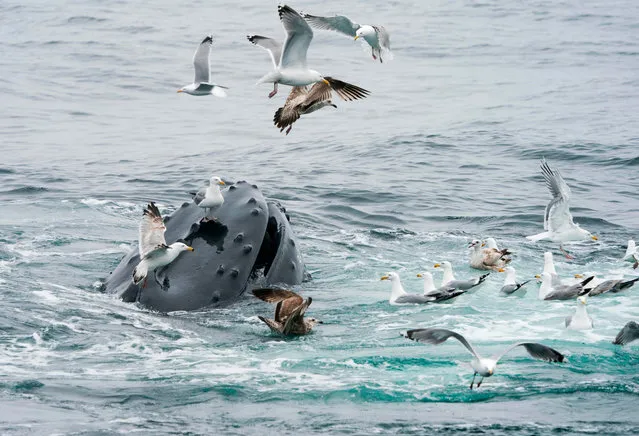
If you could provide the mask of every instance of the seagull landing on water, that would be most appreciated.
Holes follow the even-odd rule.
[[[348,37],[352,37],[356,40],[361,39],[370,45],[373,60],[379,59],[380,63],[383,63],[383,55],[390,61],[393,57],[390,46],[390,39],[389,34],[383,26],[369,25],[361,25],[351,20],[345,16],[337,15],[330,17],[321,17],[308,14],[302,14],[311,26],[316,28],[335,31]]]
[[[175,242],[167,247],[164,235],[166,229],[161,215],[155,204],[151,202],[144,211],[142,220],[139,229],[139,247],[140,261],[133,271],[133,283],[138,284],[144,280],[143,287],[145,287],[148,273],[153,272],[158,268],[168,265],[176,259],[182,251],[194,251],[193,248],[181,242]]]
[[[563,362],[564,356],[554,349],[538,343],[526,342],[519,342],[509,347],[502,353],[492,358],[482,358],[462,335],[450,330],[437,328],[427,328],[423,329],[415,329],[407,331],[405,337],[414,341],[437,345],[445,342],[448,338],[452,337],[458,340],[473,356],[471,366],[474,372],[473,378],[470,385],[470,389],[472,389],[477,375],[482,377],[475,387],[479,388],[482,383],[484,378],[492,376],[494,374],[498,361],[508,352],[519,346],[523,346],[532,357],[550,362]]]
[[[541,165],[542,172],[546,185],[550,191],[553,198],[546,207],[544,217],[544,228],[545,232],[525,237],[534,242],[544,239],[549,239],[555,242],[559,242],[562,253],[569,259],[573,258],[562,248],[561,242],[580,241],[591,239],[596,241],[598,238],[589,232],[573,222],[573,218],[569,209],[569,202],[571,193],[570,189],[557,169],[551,168],[543,158]]]
[[[213,95],[219,97],[226,97],[227,93],[223,90],[228,88],[210,82],[210,70],[209,59],[210,49],[213,42],[212,37],[208,34],[198,47],[193,57],[193,61],[195,72],[194,82],[178,90],[177,93],[185,93],[196,96]]]

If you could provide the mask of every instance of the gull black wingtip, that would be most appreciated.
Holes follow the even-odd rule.
[[[213,42],[212,35],[207,35],[203,40],[201,44],[207,43],[207,42],[212,44]]]

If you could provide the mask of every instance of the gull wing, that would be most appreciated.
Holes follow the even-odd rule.
[[[617,335],[613,343],[619,345],[624,345],[633,341],[639,338],[639,324],[633,321],[627,323]]]
[[[541,165],[542,173],[547,186],[553,198],[546,206],[544,220],[544,230],[555,232],[561,231],[562,228],[573,224],[573,219],[569,209],[569,201],[571,193],[570,189],[557,169],[552,169],[544,159]]]
[[[287,37],[285,42],[279,63],[280,68],[301,68],[306,69],[307,64],[306,59],[308,48],[313,37],[313,33],[311,28],[298,12],[286,5],[278,6],[278,12],[282,23],[287,33]]]
[[[315,84],[309,93],[309,97],[315,96],[315,93],[324,95],[329,94],[324,100],[331,98],[331,91],[335,91],[340,98],[345,101],[350,101],[365,98],[371,93],[369,91],[355,85],[330,77],[324,77],[329,82],[329,86],[321,81]]]
[[[313,299],[309,297],[308,299],[298,306],[295,309],[288,317],[285,322],[283,328],[282,333],[285,335],[290,335],[295,326],[299,324],[303,323],[303,318],[306,311]]]
[[[390,39],[389,34],[383,26],[372,26],[376,31],[376,32],[378,39],[379,45],[383,48],[390,51]]]
[[[308,98],[308,92],[306,87],[293,87],[284,105],[275,112],[273,120],[276,127],[280,128],[280,131],[292,124],[299,119],[302,113],[302,106],[307,106]]]
[[[213,42],[212,38],[209,34],[203,40],[198,47],[193,57],[193,61],[195,72],[194,83],[204,83],[209,82],[210,78],[209,56],[211,47]]]
[[[274,39],[268,37],[257,35],[247,35],[247,39],[253,44],[267,50],[270,56],[272,61],[275,68],[277,68],[279,62],[281,57],[282,49],[282,44]]]
[[[313,27],[320,29],[336,31],[350,37],[355,37],[357,31],[361,26],[348,18],[349,17],[336,15],[331,17],[321,17],[308,14],[302,14],[304,19]]]
[[[153,202],[150,202],[147,207],[143,212],[143,216],[139,228],[139,253],[141,258],[143,258],[153,251],[160,248],[166,248],[166,243],[164,235],[166,228],[158,208]]]
[[[424,304],[433,302],[435,299],[434,297],[421,295],[411,294],[406,294],[398,297],[395,301],[396,304]]]
[[[534,358],[551,362],[563,362],[564,356],[556,350],[542,344],[538,343],[521,342],[513,345],[508,348],[502,353],[494,358],[495,362],[497,362],[506,354],[515,348],[521,346],[523,346],[529,354]]]
[[[437,328],[425,328],[423,329],[418,329],[408,330],[406,333],[406,337],[417,342],[423,342],[435,345],[441,344],[451,337],[456,339],[474,356],[478,359],[480,359],[480,357],[474,349],[462,335],[450,330]]]

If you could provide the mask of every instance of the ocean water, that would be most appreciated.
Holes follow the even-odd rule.
[[[638,319],[637,288],[618,296],[591,298],[588,308],[596,327],[588,332],[567,331],[562,325],[575,302],[539,302],[534,283],[523,296],[500,297],[501,275],[493,272],[483,287],[446,305],[395,307],[387,303],[391,285],[378,279],[388,271],[398,271],[408,292],[422,291],[415,274],[442,260],[452,261],[460,278],[479,274],[467,266],[467,245],[471,239],[492,236],[515,253],[513,263],[521,280],[541,271],[543,251],[553,251],[560,276],[591,272],[606,276],[639,274],[621,261],[627,239],[639,237],[639,134],[637,127],[639,80],[639,10],[633,1],[436,1],[296,2],[290,6],[315,14],[343,13],[361,22],[385,25],[390,32],[395,60],[377,64],[355,43],[330,32],[317,31],[308,55],[309,66],[372,91],[370,98],[304,116],[286,137],[272,125],[273,114],[286,97],[286,86],[269,101],[270,85],[253,85],[271,67],[268,55],[245,40],[245,34],[283,35],[274,2],[136,2],[83,0],[48,2],[0,2],[0,84],[3,90],[0,120],[0,434],[433,434],[631,434],[639,432],[636,402],[639,398],[639,348],[613,346],[610,341],[627,321]],[[189,198],[187,192],[204,185],[211,174],[256,183],[268,197],[280,200],[288,210],[312,279],[295,289],[314,298],[309,313],[325,322],[313,334],[292,340],[272,336],[256,316],[271,314],[274,308],[247,295],[230,308],[161,315],[98,292],[98,285],[135,244],[142,207],[152,199],[168,214]],[[456,329],[488,356],[519,339],[541,341],[565,353],[568,361],[557,365],[533,360],[520,350],[506,356],[493,377],[471,392],[469,354],[455,341],[435,347],[414,343],[399,336],[405,329],[435,326]],[[544,156],[561,171],[571,188],[574,220],[600,237],[598,241],[569,246],[576,260],[562,258],[555,243],[528,243],[524,237],[541,231],[543,210],[549,199],[538,166]],[[192,81],[191,53],[209,31],[215,39],[211,60],[214,82],[230,87],[228,99],[190,97],[174,91]]]

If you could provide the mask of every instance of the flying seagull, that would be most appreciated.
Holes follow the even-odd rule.
[[[549,239],[555,242],[559,242],[561,251],[569,258],[573,258],[562,248],[561,243],[570,241],[597,240],[598,238],[589,232],[573,222],[573,218],[569,209],[569,203],[571,191],[558,170],[550,167],[544,158],[541,164],[542,173],[547,187],[553,197],[546,207],[544,217],[544,232],[526,237],[534,242],[544,239]]]
[[[139,247],[140,261],[133,271],[133,283],[138,284],[144,280],[143,287],[145,287],[148,273],[169,264],[175,260],[182,251],[194,251],[193,248],[181,242],[175,242],[167,246],[164,234],[166,229],[161,215],[155,204],[151,202],[144,211],[143,215],[139,228]]]
[[[489,377],[493,375],[499,360],[508,352],[519,346],[523,346],[532,357],[550,362],[563,362],[564,356],[557,351],[540,343],[522,342],[517,343],[509,347],[500,354],[495,356],[491,359],[487,358],[482,358],[462,335],[450,330],[438,328],[423,328],[421,329],[407,330],[405,337],[414,341],[427,343],[435,345],[441,344],[451,337],[457,339],[473,356],[471,363],[474,373],[470,386],[472,390],[476,375],[478,374],[482,377],[475,387],[479,388],[485,377]]]
[[[285,289],[260,288],[252,291],[255,296],[260,299],[267,302],[276,304],[274,319],[268,319],[258,315],[258,318],[268,326],[272,331],[286,336],[297,335],[304,335],[311,332],[312,328],[317,324],[323,323],[315,318],[304,318],[305,312],[312,302],[311,296],[305,300],[298,294],[293,291]]]
[[[388,60],[393,58],[390,46],[390,39],[389,34],[383,26],[367,25],[361,25],[354,22],[345,16],[337,15],[330,17],[325,17],[315,16],[308,14],[302,14],[311,26],[320,29],[336,31],[348,37],[353,37],[355,41],[360,38],[364,40],[370,46],[373,60],[379,59],[380,63],[383,63],[382,53],[386,56]]]
[[[624,256],[621,260],[633,263],[633,269],[637,269],[639,266],[639,251],[638,251],[634,240],[628,240],[628,244],[627,249]]]
[[[185,93],[196,96],[213,95],[219,97],[226,97],[227,93],[223,90],[228,88],[214,83],[210,83],[210,75],[209,56],[211,47],[213,42],[212,37],[208,34],[198,47],[193,57],[193,61],[195,72],[194,82],[178,90],[177,93]]]
[[[367,90],[330,77],[324,77],[328,83],[322,82],[317,82],[310,88],[299,86],[294,87],[286,100],[285,105],[277,110],[274,117],[274,124],[279,128],[281,133],[287,126],[286,135],[290,132],[293,123],[303,114],[308,114],[327,106],[337,107],[331,99],[334,90],[343,101],[349,101],[364,98],[370,93]]]

